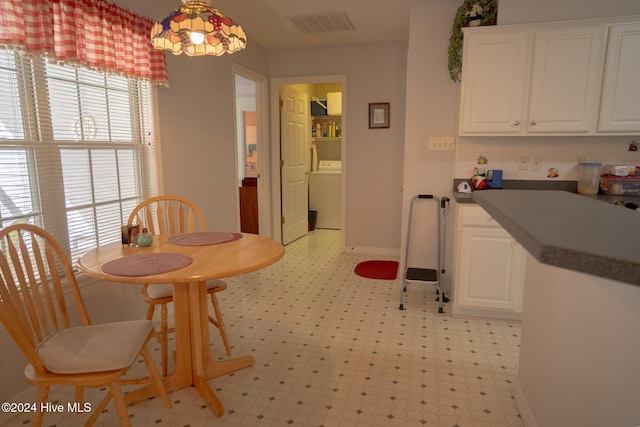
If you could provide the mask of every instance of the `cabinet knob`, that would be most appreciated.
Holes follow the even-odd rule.
[[[520,121],[515,121],[514,124],[515,126],[519,126],[520,125]]]
[[[537,125],[537,121],[536,120],[532,120],[531,123],[532,127],[533,126]]]

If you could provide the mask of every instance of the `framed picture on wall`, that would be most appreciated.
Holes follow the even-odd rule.
[[[369,129],[390,128],[390,103],[369,103]]]

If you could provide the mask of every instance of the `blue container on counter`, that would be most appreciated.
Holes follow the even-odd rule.
[[[492,188],[501,189],[502,187],[502,170],[488,170],[486,176],[487,184],[487,188]]]

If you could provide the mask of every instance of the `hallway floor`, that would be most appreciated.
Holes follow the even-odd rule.
[[[341,231],[317,230],[289,245],[283,260],[258,272],[228,279],[229,288],[219,296],[234,355],[254,355],[255,366],[209,381],[224,406],[225,413],[220,419],[214,416],[192,388],[169,393],[174,407],[166,410],[158,398],[128,407],[133,426],[292,426],[309,427],[394,426],[498,427],[523,425],[511,391],[511,384],[517,374],[520,337],[520,323],[507,321],[452,318],[447,304],[444,314],[438,314],[434,293],[414,289],[407,290],[404,311],[399,311],[398,282],[361,278],[352,272],[358,262],[379,257],[339,253]],[[67,426],[82,425],[86,415],[46,414],[43,426]],[[53,388],[49,401],[64,404],[73,400],[73,389]],[[219,334],[215,328],[210,328],[213,357],[225,357]],[[99,417],[96,426],[114,426],[118,423],[111,403],[106,412]],[[29,417],[25,413],[4,426],[28,426]],[[97,405],[96,391],[87,390],[87,399]]]

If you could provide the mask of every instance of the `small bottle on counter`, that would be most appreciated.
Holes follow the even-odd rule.
[[[329,132],[327,120],[323,122],[322,131],[322,137],[326,138],[327,137],[329,136],[328,132]]]

